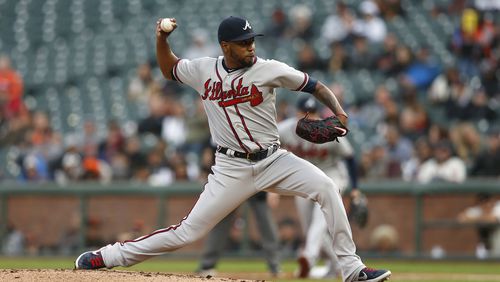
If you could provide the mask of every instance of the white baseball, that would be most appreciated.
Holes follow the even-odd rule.
[[[173,23],[170,18],[165,18],[161,20],[160,27],[164,32],[170,32],[172,31],[174,27]]]

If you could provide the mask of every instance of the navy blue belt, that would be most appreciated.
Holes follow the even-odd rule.
[[[219,146],[217,148],[217,152],[233,157],[241,158],[253,161],[259,161],[264,159],[271,155],[279,149],[279,145],[277,144],[273,144],[273,145],[269,147],[266,149],[255,152],[247,153],[235,151],[228,148],[223,147]]]

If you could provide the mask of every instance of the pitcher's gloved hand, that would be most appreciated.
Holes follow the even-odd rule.
[[[300,119],[297,123],[296,130],[296,134],[300,137],[313,143],[321,144],[322,143],[334,141],[338,141],[337,137],[342,137],[346,135],[349,131],[345,125],[340,121],[338,117],[333,116],[320,120],[308,119],[307,114],[304,118]]]

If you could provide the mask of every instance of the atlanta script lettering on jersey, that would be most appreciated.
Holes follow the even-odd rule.
[[[250,106],[254,107],[258,105],[263,102],[262,92],[253,84],[250,86],[243,86],[243,78],[240,78],[236,87],[226,91],[222,91],[222,83],[219,81],[212,81],[211,79],[207,79],[204,85],[205,90],[203,95],[200,97],[204,100],[208,99],[212,101],[219,101],[218,103],[220,107],[227,107],[246,102],[250,102]]]

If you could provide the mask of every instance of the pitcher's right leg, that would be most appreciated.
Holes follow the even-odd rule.
[[[117,266],[130,266],[152,257],[176,250],[204,236],[217,223],[244,201],[256,192],[252,179],[252,168],[237,160],[217,157],[217,163],[213,168],[214,174],[209,176],[208,181],[198,200],[189,214],[179,223],[133,240],[113,244],[100,249],[105,266],[109,268]]]

